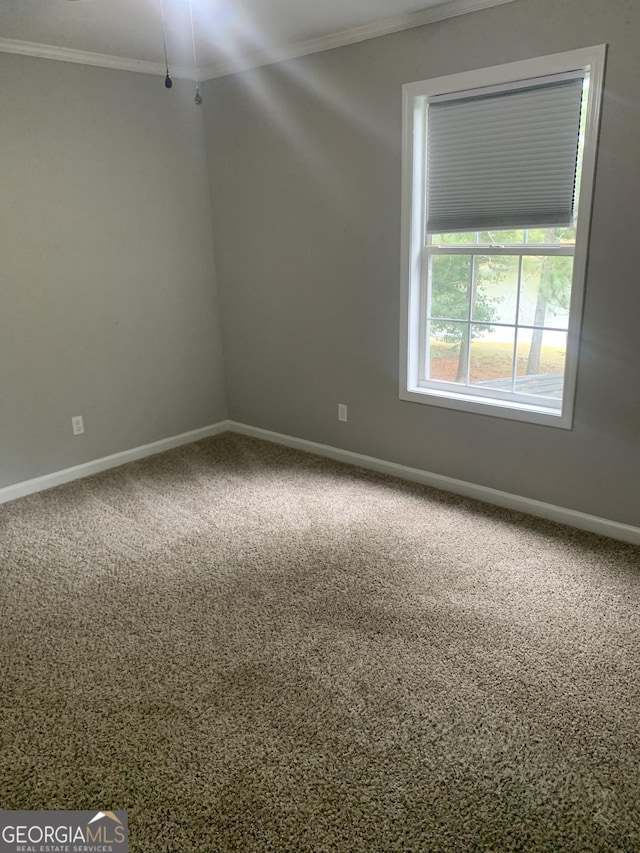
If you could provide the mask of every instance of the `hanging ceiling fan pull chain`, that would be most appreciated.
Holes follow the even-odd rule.
[[[194,100],[196,105],[201,105],[203,101],[202,97],[200,93],[199,85],[197,61],[195,35],[193,15],[192,0],[189,0],[189,6],[191,30],[192,42],[194,73],[196,88],[195,96]]]
[[[173,82],[169,72],[167,51],[166,38],[165,16],[164,11],[164,4],[163,0],[160,0],[160,4],[162,27],[163,42],[166,76],[164,82],[165,88],[169,89],[172,88]]]

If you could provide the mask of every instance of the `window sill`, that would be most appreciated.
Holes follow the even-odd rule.
[[[551,407],[498,400],[466,393],[457,393],[421,387],[403,387],[401,384],[399,397],[403,400],[452,409],[477,414],[566,429],[572,429],[572,419],[571,415]],[[564,409],[570,408],[565,404]]]

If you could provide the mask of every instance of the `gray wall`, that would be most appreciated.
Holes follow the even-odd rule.
[[[162,78],[17,56],[0,55],[0,487],[213,423],[227,416],[214,268],[202,113],[194,106],[192,86],[178,83],[170,93],[164,89]],[[83,414],[87,433],[73,438],[70,418]]]
[[[218,278],[221,294],[230,417],[246,423],[367,454],[631,524],[640,523],[640,422],[638,369],[640,358],[637,213],[640,182],[640,65],[640,7],[635,0],[520,0],[511,4],[209,83],[206,87],[207,130]],[[565,431],[398,400],[401,123],[402,83],[605,42],[610,44],[574,430]],[[349,405],[349,423],[337,423],[337,402]]]

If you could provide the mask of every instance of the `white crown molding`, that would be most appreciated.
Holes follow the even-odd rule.
[[[337,48],[445,20],[489,8],[513,2],[515,0],[448,0],[448,2],[416,12],[397,16],[292,45],[287,47],[254,55],[243,61],[233,61],[205,66],[201,71],[201,80],[208,80],[275,63]]]
[[[62,47],[9,39],[0,38],[0,52],[15,54],[105,68],[165,77],[165,64],[110,55],[88,52]],[[181,79],[194,79],[193,71],[180,66],[176,67],[172,66],[170,70],[172,78]]]
[[[513,2],[515,0],[449,0],[439,5],[412,13],[397,16],[263,53],[253,55],[244,59],[208,65],[201,69],[200,80],[207,80],[332,49],[456,17],[489,8]],[[164,64],[116,56],[87,52],[68,48],[9,39],[0,38],[0,52],[10,53],[139,73],[165,76]],[[171,67],[171,77],[194,80],[193,71],[184,67]]]

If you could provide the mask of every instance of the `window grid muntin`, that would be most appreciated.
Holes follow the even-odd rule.
[[[519,323],[523,264],[523,260],[524,256],[520,254],[518,266],[518,276],[515,311],[515,320],[514,349],[512,361],[512,384],[511,391],[516,394],[517,361],[520,326]]]

